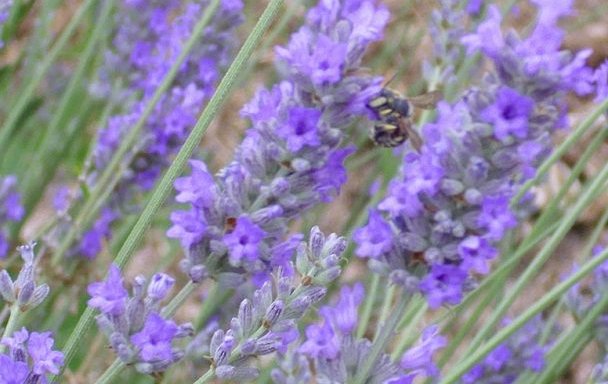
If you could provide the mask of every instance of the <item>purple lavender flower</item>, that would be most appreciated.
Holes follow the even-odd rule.
[[[184,354],[182,350],[173,347],[173,341],[191,335],[193,327],[189,324],[176,325],[174,321],[166,319],[159,315],[162,311],[161,302],[165,299],[175,280],[170,276],[163,273],[156,273],[147,284],[145,276],[136,276],[133,285],[133,295],[130,297],[123,284],[123,280],[119,268],[113,264],[109,268],[108,276],[105,281],[91,283],[87,290],[92,297],[88,302],[89,306],[98,309],[101,313],[96,318],[99,327],[109,340],[112,347],[120,360],[127,364],[133,364],[139,372],[146,373],[162,372],[182,358]]]
[[[323,318],[322,324],[313,324],[306,327],[305,339],[298,348],[289,350],[279,369],[272,370],[273,381],[278,384],[294,383],[296,377],[310,377],[311,370],[319,382],[335,382],[346,383],[351,381],[357,374],[361,361],[365,361],[371,350],[371,342],[366,339],[358,339],[353,335],[358,322],[358,308],[364,296],[363,285],[357,284],[352,287],[345,286],[341,289],[340,296],[335,305],[322,307],[319,311]],[[368,382],[399,384],[411,384],[416,377],[433,377],[438,375],[438,370],[432,361],[433,353],[446,345],[446,339],[438,335],[438,328],[434,326],[426,329],[419,344],[406,351],[398,363],[391,360],[388,354],[383,353],[367,379]],[[304,357],[307,364],[303,365],[298,363]]]
[[[20,384],[27,382],[36,383],[41,383],[46,382],[46,374],[57,374],[63,365],[64,356],[61,352],[53,350],[54,341],[50,332],[28,332],[26,328],[22,328],[21,330],[14,333],[11,337],[7,337],[2,340],[2,344],[8,347],[9,351],[8,355],[0,354],[0,382]]]
[[[8,356],[0,353],[0,382],[7,384],[21,384],[26,382],[26,379],[29,374],[30,370],[28,366],[25,362],[19,361],[15,361]]]
[[[111,264],[109,270],[107,278],[104,282],[95,282],[90,284],[87,290],[91,298],[88,302],[88,305],[101,311],[102,313],[114,316],[119,316],[124,313],[126,306],[126,302],[128,297],[128,293],[124,287],[124,285],[120,270],[115,264]]]
[[[223,0],[206,29],[201,43],[195,46],[182,65],[171,86],[158,103],[145,124],[137,144],[127,155],[126,169],[99,217],[82,235],[79,246],[74,248],[71,253],[81,255],[89,259],[94,257],[101,251],[104,240],[110,237],[112,224],[126,213],[132,211],[138,195],[151,189],[163,170],[167,167],[194,125],[207,100],[212,96],[221,73],[228,65],[236,44],[233,31],[242,22],[242,2],[238,0]],[[139,119],[155,91],[178,57],[185,43],[190,37],[194,27],[209,4],[208,0],[185,1],[177,0],[141,2],[124,0],[117,15],[117,30],[113,40],[112,49],[106,53],[106,60],[99,83],[92,86],[92,92],[106,97],[110,94],[101,84],[112,84],[117,77],[127,81],[127,90],[119,96],[119,102],[126,106],[124,113],[110,117],[106,126],[100,131],[92,153],[91,168],[87,172],[86,180],[89,187],[95,187],[99,177],[104,171],[123,140]]]
[[[320,203],[331,201],[347,178],[343,160],[354,149],[343,144],[346,129],[356,116],[367,116],[366,99],[379,90],[379,79],[357,74],[366,46],[382,37],[382,30],[388,19],[388,11],[371,0],[351,2],[322,2],[308,11],[305,25],[293,35],[286,46],[275,48],[281,81],[270,89],[260,89],[251,101],[243,107],[241,114],[250,119],[252,125],[235,154],[234,160],[213,177],[202,162],[191,161],[192,175],[176,180],[177,202],[189,203],[189,210],[173,212],[171,218],[173,225],[168,232],[169,236],[179,239],[186,252],[182,267],[187,273],[204,265],[212,275],[228,272],[252,276],[260,284],[274,268],[282,267],[286,274],[290,267],[285,257],[302,236],[287,236],[289,222]],[[241,231],[248,231],[247,237],[243,239]]]
[[[528,371],[541,372],[545,364],[544,357],[549,346],[557,335],[557,330],[553,328],[549,342],[541,345],[545,323],[540,317],[536,317],[527,323],[508,339],[496,348],[480,363],[475,366],[463,376],[460,382],[464,384],[481,383],[503,383],[507,384],[515,382],[519,376]]]
[[[597,68],[594,74],[594,80],[596,87],[595,93],[596,93],[595,101],[599,102],[603,100],[608,97],[608,60],[606,60]]]
[[[393,282],[421,292],[426,296],[432,309],[444,304],[458,304],[464,293],[475,286],[477,273],[488,274],[490,261],[497,256],[497,244],[517,222],[516,216],[509,206],[522,183],[534,175],[537,167],[551,150],[550,134],[564,125],[565,91],[572,91],[583,94],[591,92],[591,73],[584,63],[587,51],[574,55],[559,50],[562,34],[555,24],[557,17],[568,13],[566,5],[551,9],[547,2],[538,2],[541,15],[534,30],[525,40],[512,33],[505,37],[500,28],[501,15],[495,7],[489,7],[489,18],[481,23],[476,32],[462,38],[470,52],[480,50],[493,61],[496,71],[486,74],[478,88],[468,90],[462,100],[451,105],[445,102],[438,104],[436,121],[422,127],[423,146],[419,153],[410,150],[405,154],[400,176],[391,181],[387,195],[378,206],[384,217],[374,213],[366,226],[356,231],[357,256],[369,258],[368,263],[372,270],[390,276]],[[373,235],[373,247],[363,234]]]
[[[7,255],[10,247],[9,230],[9,224],[18,222],[24,217],[24,207],[21,205],[20,196],[16,189],[17,180],[15,176],[7,176],[5,177],[0,177],[0,259],[5,258]]]
[[[260,252],[259,248],[262,240],[266,234],[262,229],[245,216],[241,216],[236,221],[236,225],[233,231],[224,235],[223,240],[224,244],[228,247],[229,259],[231,265],[235,266],[239,266],[248,262],[255,262],[259,257]]]
[[[60,368],[63,364],[63,353],[52,350],[54,342],[49,331],[42,333],[32,332],[29,337],[27,348],[28,352],[33,364],[33,373],[37,375],[43,375],[47,373],[58,374]]]
[[[172,360],[174,356],[172,348],[172,341],[176,336],[178,331],[178,327],[173,321],[164,319],[159,315],[155,313],[150,313],[146,320],[143,329],[131,336],[131,341],[139,350],[139,356],[142,361],[150,363],[158,361],[163,361]]]

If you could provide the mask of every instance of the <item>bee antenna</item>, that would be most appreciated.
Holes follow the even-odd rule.
[[[384,85],[385,87],[389,85],[396,77],[398,74],[398,72],[395,72],[392,76]]]

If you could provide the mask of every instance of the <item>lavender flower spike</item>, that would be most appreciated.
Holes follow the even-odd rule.
[[[500,14],[496,8],[489,7],[490,18],[480,25],[477,33],[462,38],[471,51],[480,50],[493,61],[496,71],[487,73],[479,87],[470,89],[461,100],[452,105],[439,103],[436,121],[422,127],[423,146],[420,153],[410,151],[404,156],[401,174],[390,183],[387,195],[377,208],[383,215],[372,211],[368,224],[354,233],[358,256],[368,258],[370,269],[389,276],[393,282],[424,294],[432,308],[445,304],[459,304],[465,292],[475,287],[477,274],[488,274],[492,260],[498,255],[497,245],[507,232],[517,224],[516,214],[510,208],[510,203],[524,181],[532,177],[551,148],[551,134],[565,125],[565,92],[572,91],[583,94],[591,91],[592,72],[584,64],[585,52],[574,55],[559,50],[562,34],[555,24],[555,17],[543,16],[530,36],[522,40],[513,32],[504,38],[500,29]],[[541,2],[540,14],[548,15],[549,2]],[[557,15],[566,14],[566,9],[560,9]]]
[[[358,321],[358,308],[364,296],[363,285],[357,284],[352,287],[345,286],[341,289],[339,299],[335,305],[322,307],[319,312],[323,318],[323,323],[310,325],[306,329],[306,338],[297,349],[290,348],[278,369],[273,370],[271,376],[275,384],[285,384],[307,382],[314,376],[320,382],[350,383],[356,377],[362,361],[366,360],[371,351],[371,341],[364,339],[357,339],[354,334]],[[423,334],[421,343],[405,352],[399,362],[392,362],[387,352],[382,354],[366,381],[371,383],[410,384],[417,377],[437,377],[438,371],[432,360],[434,352],[446,345],[446,339],[438,335],[437,327],[429,327]]]
[[[297,262],[295,268],[299,276],[286,275],[281,267],[271,275],[271,280],[264,283],[253,295],[252,299],[245,299],[241,302],[237,316],[232,319],[230,329],[226,331],[220,329],[215,331],[211,339],[209,348],[215,376],[221,380],[250,380],[258,376],[258,370],[248,366],[247,362],[250,358],[269,354],[276,352],[285,353],[289,345],[298,338],[297,323],[310,307],[322,299],[326,292],[326,285],[338,277],[340,270],[337,262],[346,248],[345,239],[332,234],[326,238],[315,226],[311,231],[309,244],[302,242],[298,247],[296,258]],[[345,326],[351,320],[344,319]],[[192,356],[199,359],[204,356]],[[199,348],[189,348],[194,351]]]
[[[49,285],[45,283],[38,285],[36,279],[34,248],[37,243],[33,242],[26,245],[23,245],[18,248],[24,263],[19,272],[17,277],[13,282],[7,270],[0,270],[0,295],[6,303],[11,304],[16,302],[19,306],[20,310],[25,312],[34,308],[41,304],[48,295],[50,290]]]
[[[133,286],[133,295],[129,296],[118,268],[112,263],[106,281],[91,283],[87,289],[91,298],[88,302],[89,306],[97,309],[101,312],[96,318],[99,327],[109,340],[112,347],[120,360],[127,364],[133,364],[138,371],[147,374],[164,371],[177,361],[184,355],[183,351],[172,346],[175,340],[191,335],[193,327],[189,324],[177,325],[173,320],[161,318],[161,303],[167,296],[175,281],[172,277],[162,273],[155,274],[147,284],[143,276],[136,276]]]
[[[22,328],[20,331],[14,332],[12,336],[3,339],[1,343],[9,348],[8,354],[0,354],[0,382],[5,383],[46,383],[46,376],[49,374],[58,374],[60,369],[63,365],[64,356],[61,352],[53,350],[54,341],[51,336],[51,332],[28,332],[27,328]]]
[[[173,225],[167,232],[169,236],[180,240],[187,256],[181,267],[190,275],[202,268],[212,275],[228,272],[252,276],[259,286],[273,269],[280,267],[289,273],[288,257],[301,239],[302,235],[288,236],[288,222],[320,203],[331,201],[346,179],[346,172],[342,162],[354,149],[344,145],[346,131],[355,116],[367,116],[365,101],[379,90],[380,79],[359,74],[363,53],[370,43],[380,39],[389,15],[385,7],[376,5],[374,0],[357,1],[322,1],[308,12],[305,25],[292,36],[288,44],[275,50],[281,81],[270,89],[259,90],[251,101],[242,109],[241,114],[250,119],[252,124],[231,162],[214,177],[203,162],[191,160],[192,174],[176,181],[177,202],[188,204],[188,209],[172,212],[171,219]]]

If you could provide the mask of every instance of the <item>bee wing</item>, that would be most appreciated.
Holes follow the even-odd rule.
[[[413,105],[420,108],[425,109],[430,109],[434,108],[438,101],[442,99],[442,93],[439,91],[432,91],[430,92],[416,96],[407,98],[411,103]]]
[[[406,131],[409,139],[414,149],[419,153],[423,143],[422,139],[417,131],[413,128],[411,119],[401,119],[399,124],[401,129]]]

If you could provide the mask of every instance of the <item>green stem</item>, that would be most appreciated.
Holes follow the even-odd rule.
[[[427,311],[428,307],[426,300],[420,297],[416,297],[416,299],[412,300],[411,310],[408,309],[397,329],[401,329],[399,332],[400,336],[396,343],[395,347],[391,356],[393,360],[397,360],[407,347],[413,343],[418,338],[419,333],[414,331],[416,327]]]
[[[33,96],[39,84],[42,80],[47,71],[51,68],[58,56],[60,51],[65,47],[76,28],[80,24],[87,12],[97,1],[93,0],[89,0],[80,7],[74,16],[70,20],[51,50],[45,56],[45,60],[37,66],[37,69],[24,88],[17,101],[11,108],[5,122],[0,130],[0,153],[5,153],[7,148],[8,142],[19,120]]]
[[[362,312],[359,318],[359,322],[356,335],[358,339],[359,338],[363,337],[367,328],[376,299],[379,290],[378,289],[380,281],[380,275],[373,273],[367,294],[365,295],[365,299]]]
[[[378,359],[385,349],[407,307],[409,296],[404,292],[402,292],[396,307],[391,314],[385,323],[380,324],[378,328],[380,331],[376,336],[371,348],[371,350],[365,361],[362,363],[361,367],[357,372],[352,382],[354,384],[362,384],[366,383],[371,371],[375,365]]]
[[[555,149],[555,150],[543,163],[538,169],[534,178],[527,181],[520,189],[511,202],[512,207],[518,204],[520,199],[526,194],[529,189],[540,181],[546,174],[552,165],[556,162],[591,128],[593,124],[608,108],[608,99],[606,99],[591,113],[579,125],[569,137]]]
[[[221,81],[216,91],[202,113],[197,123],[181,148],[175,159],[155,189],[149,201],[117,255],[114,262],[121,268],[127,263],[141,240],[154,215],[169,195],[174,181],[182,171],[188,159],[198,145],[207,128],[230,93],[238,74],[242,70],[267,29],[276,16],[284,0],[272,0],[266,8]],[[64,367],[68,366],[75,355],[79,342],[92,324],[94,317],[94,310],[88,306],[81,316],[75,328],[63,349],[65,357]]]
[[[4,330],[3,335],[1,339],[2,340],[11,336],[17,328],[19,326],[22,313],[17,302],[16,302],[11,305],[10,314],[7,324]],[[0,343],[0,353],[4,352],[6,348],[6,345]]]
[[[578,270],[566,279],[561,282],[545,295],[533,303],[529,308],[516,318],[508,325],[500,330],[489,340],[478,348],[470,352],[470,354],[465,354],[466,358],[445,375],[444,379],[440,381],[440,384],[446,384],[455,383],[479,361],[492,351],[535,316],[551,305],[554,301],[559,300],[564,293],[594,270],[608,258],[608,249],[607,249],[585,264]]]
[[[173,316],[177,310],[185,301],[198,285],[198,283],[194,283],[190,279],[187,284],[183,287],[163,309],[161,313],[162,317],[169,318]]]
[[[116,359],[111,366],[107,368],[104,372],[95,382],[95,384],[108,384],[112,383],[114,379],[116,379],[119,374],[127,367],[120,359]]]

